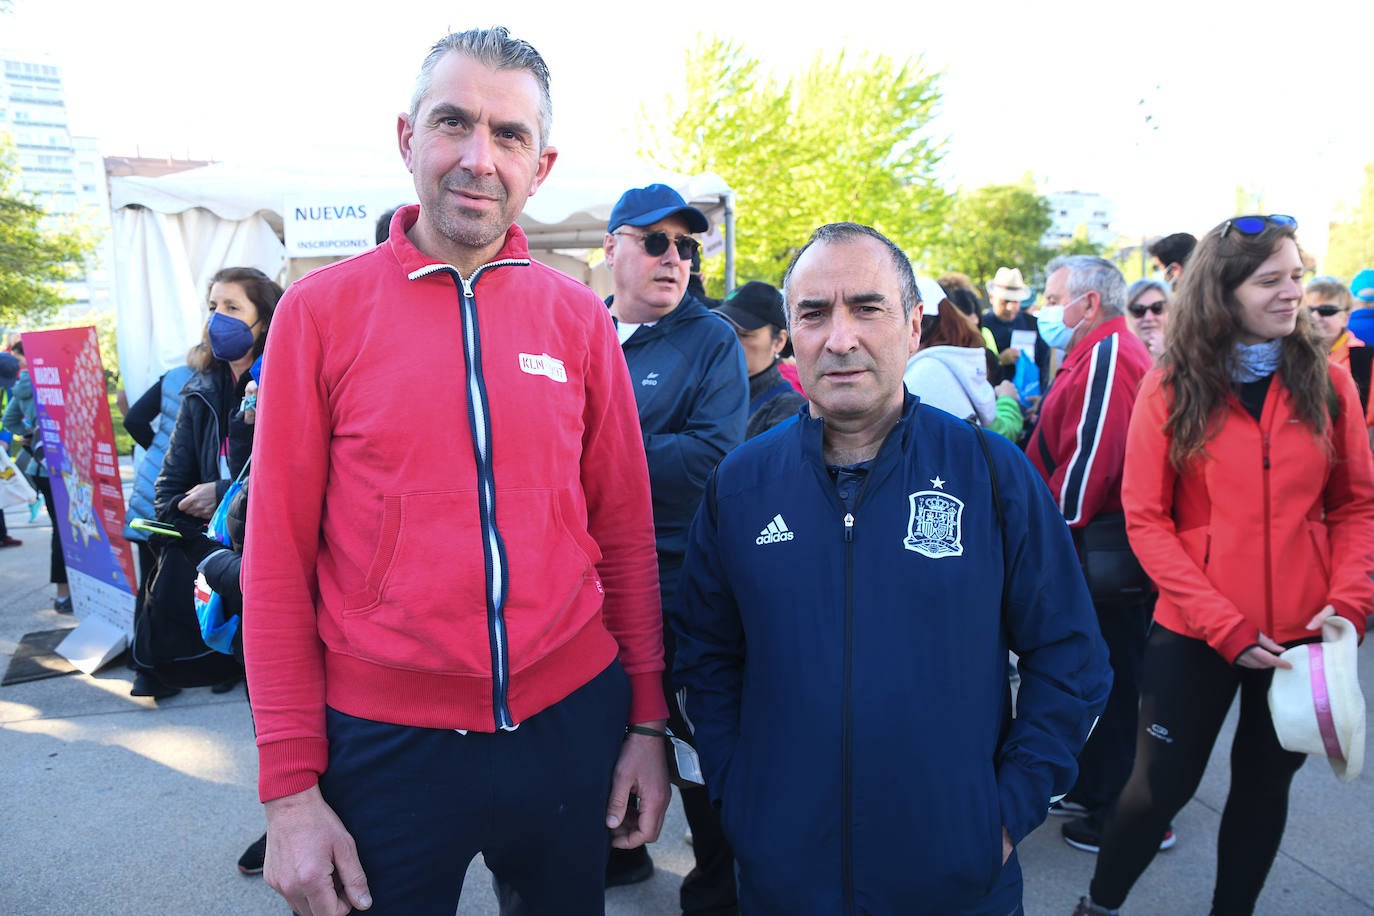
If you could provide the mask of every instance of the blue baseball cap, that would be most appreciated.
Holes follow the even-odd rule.
[[[655,183],[642,188],[636,188],[626,191],[618,201],[611,212],[607,231],[612,232],[624,225],[639,227],[651,225],[669,216],[680,215],[684,217],[691,233],[706,232],[709,228],[709,221],[702,211],[689,205],[677,191],[665,184]]]
[[[1374,303],[1374,268],[1367,268],[1359,273],[1353,278],[1350,288],[1352,295],[1363,302]]]

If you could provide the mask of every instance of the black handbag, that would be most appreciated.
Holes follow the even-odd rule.
[[[1107,513],[1096,516],[1085,526],[1071,530],[1083,572],[1094,604],[1128,603],[1146,598],[1155,592],[1154,586],[1134,555],[1128,540],[1124,513]],[[1047,472],[1052,473],[1055,466],[1043,435],[1038,438],[1040,455]]]
[[[135,615],[132,655],[136,667],[152,671],[169,684],[185,688],[213,685],[242,676],[242,665],[237,659],[209,648],[203,639],[194,604],[196,568],[179,548],[164,547],[158,551],[156,565],[148,584],[146,599]]]
[[[1110,513],[1097,515],[1085,526],[1073,530],[1074,541],[1092,600],[1096,604],[1124,603],[1144,599],[1154,592],[1153,584],[1133,553],[1127,536],[1124,513]]]

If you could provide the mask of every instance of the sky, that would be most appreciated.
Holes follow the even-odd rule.
[[[921,59],[928,70],[940,71],[943,100],[933,130],[948,141],[941,176],[950,188],[1017,181],[1030,172],[1042,192],[1069,189],[1104,193],[1117,201],[1117,225],[1125,235],[1202,232],[1235,213],[1236,187],[1261,196],[1262,209],[1297,216],[1305,247],[1324,252],[1327,222],[1358,194],[1364,162],[1374,161],[1374,120],[1366,106],[1374,91],[1373,6],[1336,0],[1119,4],[1055,0],[1034,4],[966,2],[832,5],[787,5],[746,0],[610,5],[530,0],[503,10],[427,0],[389,5],[247,0],[219,6],[168,0],[12,0],[9,13],[0,13],[0,48],[47,54],[63,71],[71,131],[98,139],[105,155],[175,156],[245,163],[342,159],[400,163],[395,140],[396,114],[407,107],[416,69],[432,42],[449,31],[501,23],[539,49],[552,70],[556,182],[560,168],[617,172],[633,168],[645,118],[662,118],[682,95],[686,50],[703,35],[726,36],[784,78],[822,54],[858,63],[866,53]]]

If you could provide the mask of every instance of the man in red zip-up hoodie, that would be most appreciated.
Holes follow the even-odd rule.
[[[435,45],[421,70],[410,111],[398,118],[398,141],[421,203],[396,212],[385,245],[315,272],[290,287],[276,314],[260,397],[244,563],[245,651],[260,754],[260,792],[268,816],[267,881],[301,914],[454,912],[467,865],[479,851],[494,874],[504,912],[601,913],[609,846],[632,847],[657,838],[668,798],[663,738],[662,637],[649,484],[632,389],[609,315],[591,290],[529,258],[525,236],[514,221],[557,157],[547,144],[550,116],[547,67],[533,48],[497,29],[452,34]]]
[[[1053,813],[1081,815],[1061,828],[1067,843],[1095,853],[1103,816],[1128,778],[1134,757],[1140,670],[1154,599],[1153,590],[1126,544],[1121,492],[1128,426],[1140,383],[1153,362],[1143,343],[1130,331],[1125,319],[1126,285],[1118,268],[1100,257],[1074,256],[1053,259],[1046,269],[1045,305],[1037,319],[1042,339],[1067,354],[1042,402],[1038,424],[1027,447],[1028,456],[1048,485],[1083,556],[1105,539],[1121,548],[1109,557],[1117,571],[1129,567],[1137,574],[1119,590],[1095,574],[1100,565],[1086,561],[1085,570],[1102,634],[1109,650],[1114,679],[1107,706],[1079,756],[1079,776],[1068,796],[1051,809]],[[1172,846],[1172,832],[1163,841]]]

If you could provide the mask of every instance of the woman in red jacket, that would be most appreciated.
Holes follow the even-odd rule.
[[[1334,613],[1349,618],[1361,634],[1374,596],[1374,470],[1355,384],[1346,370],[1330,366],[1310,337],[1309,318],[1301,308],[1303,268],[1291,216],[1244,216],[1223,222],[1205,236],[1191,258],[1167,326],[1168,346],[1160,365],[1144,379],[1129,431],[1122,495],[1131,546],[1160,591],[1142,675],[1140,726],[1134,769],[1106,825],[1089,897],[1081,900],[1076,914],[1113,913],[1155,855],[1163,829],[1195,792],[1224,719],[1238,690],[1241,696],[1229,795],[1220,825],[1212,914],[1251,913],[1275,856],[1286,824],[1289,785],[1306,756],[1283,750],[1275,737],[1266,692],[1285,646],[1319,639],[1321,621]]]

